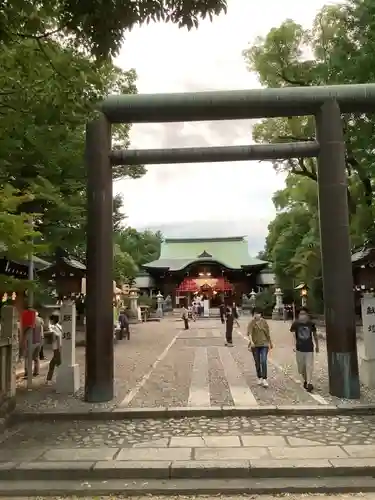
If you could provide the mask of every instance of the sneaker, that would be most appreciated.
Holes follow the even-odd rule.
[[[312,384],[310,383],[311,384],[307,384],[307,389],[306,387],[307,392],[311,392],[310,393],[312,392],[314,388]]]
[[[229,347],[233,347],[233,343],[227,343],[228,348]]]
[[[268,381],[265,379],[264,378],[262,383],[263,387],[267,388],[268,387],[269,387]]]
[[[263,379],[259,378],[261,379],[258,379],[258,385],[261,386],[263,385]]]
[[[52,385],[52,381],[46,380],[46,382],[45,382],[47,386],[48,386]]]
[[[306,380],[305,382],[304,380],[303,386],[306,391],[308,386],[308,385]]]

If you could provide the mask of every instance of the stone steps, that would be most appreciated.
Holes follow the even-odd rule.
[[[11,498],[29,496],[57,497],[71,495],[77,497],[107,495],[139,496],[144,495],[192,495],[237,495],[241,494],[254,495],[279,495],[308,493],[313,494],[341,494],[375,492],[375,478],[371,477],[345,476],[346,477],[316,478],[292,478],[272,478],[200,479],[178,479],[174,480],[152,479],[145,481],[144,479],[134,480],[114,479],[105,481],[88,479],[84,482],[80,479],[62,480],[30,480],[26,479],[15,482],[12,480],[0,481],[0,497]]]
[[[197,460],[187,461],[143,461],[111,460],[94,462],[76,461],[52,461],[16,463],[0,463],[0,486],[3,481],[12,480],[44,480],[51,481],[74,480],[88,481],[150,479],[176,480],[185,479],[252,479],[272,478],[276,479],[285,478],[312,478],[363,477],[375,477],[375,459],[310,459],[296,460],[289,459],[231,460],[201,461]]]

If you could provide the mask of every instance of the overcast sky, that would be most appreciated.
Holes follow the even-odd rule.
[[[139,93],[184,92],[229,89],[246,89],[259,87],[256,76],[246,70],[242,52],[258,35],[266,35],[271,28],[277,26],[288,17],[309,27],[318,10],[325,4],[335,2],[320,0],[311,0],[304,2],[297,0],[228,0],[228,14],[216,18],[212,23],[203,21],[198,29],[189,32],[170,24],[153,24],[134,29],[127,37],[117,61],[118,65],[125,69],[135,68],[138,75],[137,85]],[[150,165],[146,175],[138,180],[126,180],[115,183],[115,192],[123,192],[125,199],[125,209],[129,224],[138,228],[160,228],[166,236],[213,236],[248,235],[250,251],[254,253],[263,248],[268,224],[275,214],[271,198],[274,191],[283,187],[285,179],[273,171],[272,166],[265,162],[239,162],[231,163],[176,165]],[[141,149],[179,147],[240,145],[252,143],[251,131],[253,122],[249,120],[233,121],[166,124],[135,124],[131,132],[131,147]]]

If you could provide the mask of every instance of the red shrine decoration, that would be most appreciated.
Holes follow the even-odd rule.
[[[36,310],[32,309],[27,309],[22,312],[21,320],[22,328],[33,328],[35,327],[36,319]]]
[[[189,292],[193,293],[198,292],[202,289],[206,289],[210,288],[214,291],[219,292],[232,291],[233,287],[231,283],[223,277],[219,278],[208,278],[210,279],[202,278],[186,278],[181,282],[177,288],[176,292]]]

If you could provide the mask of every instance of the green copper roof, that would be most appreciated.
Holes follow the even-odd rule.
[[[192,239],[167,239],[162,243],[161,250],[160,259],[149,263],[144,266],[146,268],[166,268],[172,271],[182,270],[190,264],[201,261],[215,261],[227,268],[234,269],[240,269],[244,266],[256,266],[265,265],[266,262],[249,256],[247,243],[241,235],[240,237],[217,238],[202,239],[200,238]]]

